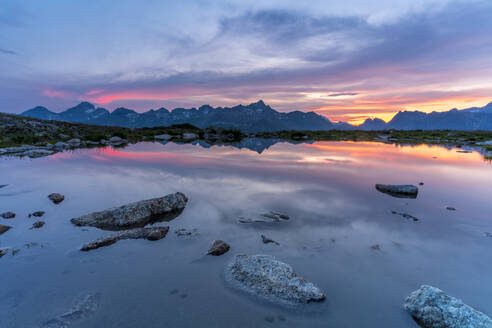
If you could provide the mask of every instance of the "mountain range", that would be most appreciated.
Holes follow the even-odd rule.
[[[288,113],[278,112],[260,100],[255,103],[230,107],[220,107],[214,108],[208,105],[190,109],[178,108],[171,110],[164,108],[139,113],[130,109],[120,107],[111,112],[103,108],[97,107],[88,102],[83,102],[60,113],[56,113],[40,106],[25,111],[20,115],[47,120],[57,120],[81,123],[101,125],[131,127],[144,127],[165,126],[188,123],[201,128],[212,126],[238,129],[247,133],[288,130],[329,130],[333,129],[346,130],[386,130],[390,129],[405,130],[431,130],[438,129],[461,130],[492,130],[492,102],[483,107],[475,107],[461,110],[453,109],[449,111],[426,113],[419,111],[399,111],[388,123],[378,118],[368,119],[361,125],[351,125],[345,122],[333,122],[325,117],[314,112],[293,111]]]

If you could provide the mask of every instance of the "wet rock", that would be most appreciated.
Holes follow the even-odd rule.
[[[324,293],[317,287],[303,278],[297,275],[291,266],[285,263],[275,259],[275,257],[268,255],[237,255],[233,261],[226,268],[226,278],[234,287],[276,303],[292,305],[300,303],[305,303],[323,301],[326,297]]]
[[[272,211],[269,211],[269,212],[261,214],[260,217],[256,218],[251,218],[241,217],[237,220],[241,223],[259,223],[276,222],[280,222],[286,220],[290,220],[290,218],[288,215]]]
[[[43,221],[38,221],[34,222],[31,228],[32,229],[38,229],[42,227],[43,225],[44,227],[45,222]]]
[[[431,286],[423,285],[417,290],[411,293],[404,303],[404,308],[422,327],[429,328],[492,328],[492,320],[486,315],[465,304],[460,300],[446,294],[441,290]]]
[[[448,206],[447,208],[446,206],[446,210],[452,211],[456,211],[456,208]]]
[[[54,204],[58,204],[62,202],[64,199],[64,195],[57,193],[53,193],[47,196]]]
[[[197,235],[198,235],[198,229],[188,229],[183,228],[175,230],[175,234],[180,237],[193,237]]]
[[[188,200],[184,194],[178,192],[176,193],[167,195],[163,197],[140,201],[128,204],[118,207],[111,208],[103,211],[91,213],[80,217],[71,219],[72,223],[78,226],[92,226],[104,229],[123,229],[133,227],[142,227],[147,224],[159,221],[169,221],[178,216],[185,207]]]
[[[157,135],[153,137],[155,138],[153,139],[160,140],[168,141],[172,139],[172,136],[168,134],[163,134],[161,135]]]
[[[274,240],[262,234],[261,236],[262,240],[262,241],[264,244],[273,243],[279,246],[280,244]]]
[[[370,249],[380,251],[381,249],[380,245],[378,244],[373,244],[375,245],[371,245],[370,248]]]
[[[401,198],[416,198],[418,193],[418,187],[417,187],[413,185],[392,185],[376,184],[375,186],[377,190],[383,193],[385,193],[391,196]]]
[[[419,185],[422,186],[424,185],[424,182],[420,182]]]
[[[96,249],[102,247],[111,245],[115,243],[120,240],[127,239],[145,239],[153,241],[162,239],[166,236],[169,230],[168,226],[163,227],[141,228],[136,229],[123,231],[115,233],[108,237],[98,239],[90,243],[83,245],[81,248],[82,251],[87,251]]]
[[[32,217],[32,216],[36,217],[40,217],[44,215],[46,213],[43,211],[36,211],[34,212],[29,214],[28,217]]]
[[[97,310],[100,304],[100,293],[94,293],[81,296],[76,299],[71,309],[67,312],[57,316],[54,318],[43,322],[38,326],[41,328],[66,328],[72,324],[80,320],[90,318]]]
[[[8,253],[10,249],[8,248],[3,248],[1,249],[0,250],[0,258],[1,258]]]
[[[7,212],[1,213],[0,216],[5,219],[10,219],[15,218],[16,214],[14,212],[8,211]]]
[[[210,249],[208,250],[207,255],[219,256],[225,253],[230,249],[230,245],[225,242],[221,240],[215,240]]]
[[[9,185],[7,184],[0,184],[0,189],[5,187]]]
[[[11,226],[1,225],[0,223],[0,235],[6,232],[12,228]]]
[[[484,233],[486,237],[492,237],[492,233],[488,232],[486,232]]]
[[[407,213],[400,212],[394,211],[392,211],[392,215],[393,214],[401,216],[406,219],[410,219],[414,221],[418,221],[420,220],[416,217]]]
[[[43,149],[32,149],[19,154],[21,156],[27,156],[31,158],[37,158],[46,156],[51,155],[55,153],[53,150]]]

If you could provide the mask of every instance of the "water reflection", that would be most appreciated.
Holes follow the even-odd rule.
[[[66,152],[35,160],[11,158],[0,160],[1,184],[9,184],[0,190],[0,212],[11,210],[17,213],[17,219],[7,222],[14,227],[0,237],[0,247],[18,248],[21,252],[0,259],[0,268],[5,284],[0,291],[0,327],[29,327],[66,311],[73,299],[83,292],[98,292],[101,296],[100,307],[93,316],[75,326],[158,327],[261,327],[265,326],[300,327],[417,327],[401,307],[404,297],[422,284],[436,285],[490,315],[492,286],[488,276],[492,269],[491,238],[484,235],[492,230],[490,196],[492,192],[492,169],[478,153],[463,153],[437,146],[398,146],[378,143],[322,142],[300,144],[280,143],[265,145],[257,148],[218,146],[142,143],[118,149],[109,148]],[[294,312],[263,303],[228,288],[222,278],[225,265],[235,253],[271,254],[292,265],[299,273],[318,285],[327,295],[327,302],[303,307]],[[70,224],[69,218],[139,200],[161,196],[176,191],[182,191],[191,199],[182,214],[171,222],[169,235],[160,241],[129,240],[86,254],[78,251],[79,246],[107,233],[95,228],[81,229]],[[376,183],[417,185],[421,181],[418,199],[399,199],[380,193],[373,188]],[[288,221],[245,224],[239,222],[239,217],[251,217],[269,211],[285,212],[292,218]],[[231,252],[215,259],[202,256],[215,238],[231,243]],[[46,224],[41,230],[28,230],[32,223],[26,216],[35,210],[44,210]],[[172,232],[181,228],[198,229],[199,233],[195,238],[181,238]],[[51,191],[66,195],[65,201],[57,207],[46,200]],[[278,242],[281,246],[261,243],[261,233]],[[392,212],[418,217],[418,222]],[[456,207],[456,211],[445,210],[447,206]],[[32,241],[39,246],[26,247]]]

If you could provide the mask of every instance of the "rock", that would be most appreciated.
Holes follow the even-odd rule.
[[[81,140],[77,138],[74,138],[67,141],[67,142],[70,146],[75,147],[80,146],[81,142]]]
[[[0,189],[5,187],[9,185],[7,184],[0,184]]]
[[[456,208],[448,206],[449,207],[446,207],[447,210],[452,211],[456,211]]]
[[[102,247],[111,245],[122,239],[146,239],[154,241],[159,240],[165,237],[169,230],[169,226],[163,227],[141,228],[131,230],[127,230],[116,233],[108,237],[102,238],[87,244],[83,245],[81,248],[82,251],[87,251],[96,249]]]
[[[1,213],[0,216],[5,219],[11,219],[15,217],[17,215],[14,212],[8,211],[7,212]]]
[[[209,250],[208,249],[207,255],[219,256],[225,253],[230,249],[230,245],[225,242],[221,240],[215,240],[213,244]]]
[[[168,141],[172,139],[172,136],[168,134],[163,134],[161,135],[157,135],[153,137],[155,138],[153,139],[160,140]]]
[[[401,198],[416,198],[418,193],[418,189],[416,186],[410,185],[392,185],[376,184],[375,186],[377,190],[383,193],[385,193],[391,196]]]
[[[405,213],[394,211],[392,211],[392,214],[399,215],[406,219],[412,219],[414,221],[418,221],[420,220],[416,217],[412,215]]]
[[[370,249],[380,251],[378,250],[382,250],[381,249],[379,244],[375,244],[373,245],[372,246],[371,244]]]
[[[417,290],[411,293],[404,303],[404,308],[422,327],[429,328],[492,328],[492,320],[486,315],[465,304],[460,300],[446,294],[441,290],[431,286],[423,285]]]
[[[241,217],[237,220],[241,223],[260,223],[275,222],[279,222],[283,220],[290,220],[290,217],[287,215],[272,211],[269,211],[269,212],[261,214],[259,218],[249,218]]]
[[[104,229],[122,229],[134,227],[142,227],[150,223],[161,221],[169,221],[177,217],[185,207],[188,200],[184,194],[178,192],[176,193],[167,195],[163,197],[140,201],[128,204],[118,207],[114,207],[103,211],[91,213],[80,217],[71,219],[72,223],[78,226],[92,226]]]
[[[7,254],[10,249],[8,248],[2,248],[4,249],[0,249],[0,258],[4,257],[3,256]]]
[[[486,232],[484,233],[486,237],[492,237],[492,233],[488,232]]]
[[[46,156],[54,154],[55,152],[51,150],[43,149],[32,149],[19,154],[17,155],[22,156],[27,156],[31,158],[37,158]]]
[[[0,235],[6,232],[12,228],[11,226],[1,225],[0,223]]]
[[[280,244],[274,240],[269,238],[262,234],[261,236],[262,240],[262,241],[264,244],[273,243],[279,246]]]
[[[95,293],[93,294],[87,294],[77,298],[74,303],[71,309],[67,312],[57,316],[54,318],[43,322],[38,326],[41,328],[66,328],[77,321],[91,317],[97,310],[99,306],[100,302],[100,293]]]
[[[285,263],[275,259],[275,257],[268,255],[237,255],[233,261],[226,268],[226,280],[235,287],[273,302],[289,305],[304,303],[323,301],[326,297],[324,293],[317,287],[303,278],[297,275],[291,266]]]
[[[422,186],[424,185],[424,182],[420,182],[419,185]]]
[[[55,143],[54,147],[57,149],[64,149],[69,148],[69,144],[64,142],[59,142]]]
[[[109,139],[109,143],[112,145],[120,145],[128,143],[128,141],[117,136],[114,136]]]
[[[99,142],[89,141],[91,140],[86,140],[85,142],[86,144],[91,146],[95,145],[99,145]]]
[[[194,133],[183,133],[183,139],[188,140],[193,140],[198,138],[198,135]]]
[[[472,151],[468,150],[458,150],[455,152],[460,153],[472,153]]]
[[[35,221],[30,229],[37,229],[42,227],[43,225],[44,227],[45,222],[43,221],[36,221],[36,223]]]
[[[61,139],[65,140],[69,138],[69,136],[64,134],[60,134],[57,136]]]
[[[177,236],[184,237],[184,236],[193,237],[197,235],[198,235],[198,229],[193,229],[189,230],[189,229],[182,228],[174,231]]]
[[[54,204],[58,204],[62,202],[64,199],[64,195],[57,193],[53,193],[48,196],[48,197]]]
[[[109,142],[105,139],[102,139],[98,142],[103,145],[107,145],[108,143]]]
[[[28,217],[34,216],[35,217],[40,217],[44,215],[46,213],[43,211],[36,211],[34,212],[29,214]]]

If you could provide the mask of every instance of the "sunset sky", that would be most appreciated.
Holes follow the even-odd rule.
[[[357,123],[368,117],[377,117],[388,120],[399,110],[445,110],[485,105],[492,100],[492,1],[400,0],[290,1],[200,0],[178,1],[134,1],[122,0],[46,1],[0,0],[0,111],[18,113],[40,104],[58,112],[85,100],[110,110],[122,106],[140,111],[154,108],[197,107],[201,105],[224,106],[250,103],[260,99],[280,111],[313,110],[335,121],[342,120]]]

